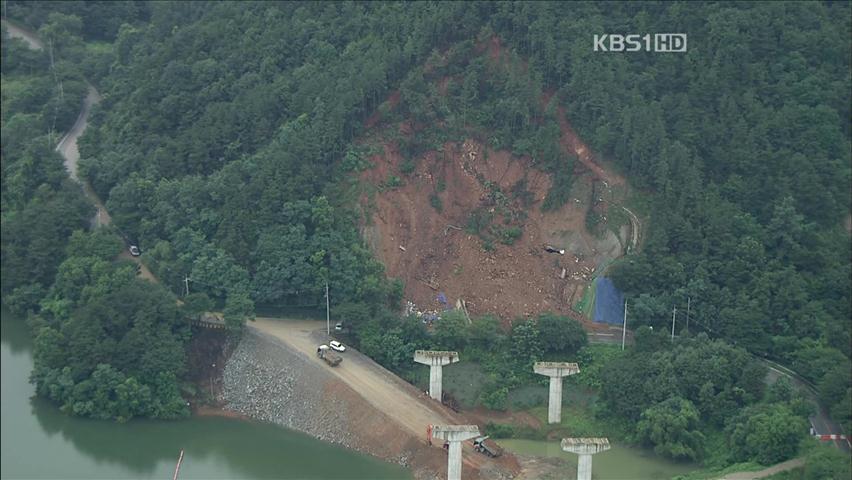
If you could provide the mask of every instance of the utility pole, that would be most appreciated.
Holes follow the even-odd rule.
[[[185,275],[185,296],[186,298],[189,294],[189,286],[188,282],[189,280],[188,276]]]
[[[692,298],[688,297],[687,311],[686,316],[686,331],[688,334],[689,330],[688,331],[689,324],[690,304],[691,299]]]
[[[675,328],[676,314],[676,306],[674,306],[673,308],[672,325],[671,340],[673,343],[674,337]]]
[[[622,342],[621,349],[623,350],[625,349],[626,331],[627,306],[627,301],[625,298],[624,305],[623,327],[622,336]]]
[[[326,281],[326,302],[327,324],[327,335],[330,335],[330,312],[329,295],[329,291],[328,282]]]

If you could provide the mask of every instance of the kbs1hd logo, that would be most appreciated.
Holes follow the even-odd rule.
[[[659,33],[654,35],[648,34],[643,35],[633,34],[626,35],[612,34],[594,35],[593,42],[595,52],[644,52],[667,53],[681,53],[687,51],[687,35],[683,33]]]

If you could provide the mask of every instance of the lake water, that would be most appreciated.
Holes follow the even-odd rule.
[[[593,456],[592,468],[593,480],[658,480],[669,479],[676,475],[688,473],[699,468],[696,464],[672,462],[655,455],[652,451],[618,445],[612,445],[611,450],[597,454]],[[499,445],[512,452],[525,455],[556,457],[568,460],[576,471],[578,455],[562,451],[559,442],[512,439],[498,439]]]
[[[411,479],[411,473],[405,469],[350,450],[324,443],[306,435],[272,425],[224,418],[194,418],[175,422],[133,421],[124,424],[75,418],[64,415],[50,403],[34,396],[34,386],[27,382],[32,366],[32,341],[25,323],[3,309],[0,324],[2,332],[2,373],[0,433],[0,478],[55,478],[70,479],[121,478],[172,478],[180,449],[185,451],[179,479],[254,479],[273,478],[296,479]]]

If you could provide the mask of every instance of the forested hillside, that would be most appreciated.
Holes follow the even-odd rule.
[[[115,70],[106,86],[109,93],[102,109],[108,113],[82,147],[83,169],[97,191],[109,198],[107,205],[118,223],[145,248],[156,273],[176,290],[189,274],[193,289],[221,299],[265,303],[319,303],[326,279],[335,286],[334,303],[357,302],[376,306],[398,297],[385,279],[380,265],[371,259],[358,236],[353,215],[336,180],[346,173],[335,167],[353,137],[390,87],[433,48],[453,39],[474,12],[462,6],[372,4],[368,5],[182,3],[171,5],[151,4],[151,23],[143,28],[124,28],[118,33]]]
[[[632,3],[613,5],[604,12],[597,6],[578,7],[567,20],[561,7],[543,4],[519,6],[495,17],[496,27],[541,69],[546,81],[560,86],[573,123],[597,151],[612,159],[635,184],[655,192],[650,231],[641,254],[617,266],[612,273],[618,285],[632,297],[632,322],[666,328],[673,304],[684,310],[690,298],[693,327],[791,365],[812,381],[846,378],[845,399],[842,387],[823,388],[824,398],[848,424],[850,413],[850,245],[847,221],[850,203],[850,57],[848,4],[759,3],[734,6]],[[682,55],[604,55],[591,52],[585,41],[593,32],[687,31],[690,51]]]
[[[53,148],[60,137],[73,123],[77,116],[86,88],[80,73],[65,62],[54,62],[52,69],[48,53],[31,50],[21,39],[8,39],[4,36],[2,47],[2,276],[1,285],[4,296],[16,287],[27,284],[45,287],[50,285],[63,256],[56,253],[57,246],[62,246],[73,229],[85,227],[91,209],[84,201],[82,194],[67,177],[61,157]]]
[[[97,76],[91,60],[103,56],[86,50],[81,38],[82,22],[77,16],[51,12],[38,31],[45,48],[30,48],[22,41],[4,36],[2,54],[3,113],[2,132],[2,289],[4,305],[17,314],[27,316],[35,338],[33,381],[39,394],[56,402],[66,413],[124,421],[136,416],[175,418],[189,413],[179,390],[178,379],[184,371],[184,343],[188,338],[187,307],[178,308],[172,295],[163,288],[136,278],[136,265],[115,259],[125,246],[115,231],[107,227],[86,234],[95,213],[80,184],[69,178],[61,154],[53,148],[78,117],[87,88],[83,75]]]
[[[806,412],[788,392],[764,392],[745,350],[789,365],[815,384],[837,419],[850,423],[850,331],[852,279],[849,223],[852,170],[850,135],[850,42],[852,26],[849,3],[548,3],[405,3],[129,2],[116,9],[107,2],[8,2],[8,14],[63,39],[110,42],[110,48],[90,49],[81,69],[96,81],[104,96],[81,143],[81,172],[107,204],[117,226],[144,249],[143,258],[170,291],[202,293],[224,308],[229,325],[237,327],[261,305],[320,305],[328,281],[336,315],[362,323],[364,348],[393,369],[415,344],[463,348],[466,335],[456,323],[430,338],[398,317],[401,284],[388,278],[359,235],[356,170],[364,168],[359,141],[367,122],[392,91],[400,91],[397,110],[380,112],[420,124],[423,135],[404,144],[409,161],[444,140],[463,141],[465,135],[480,135],[491,146],[534,158],[556,180],[548,209],[568,200],[574,160],[556,149],[553,113],[557,104],[599,158],[618,169],[651,204],[642,251],[617,263],[609,273],[628,297],[632,327],[669,328],[672,308],[691,309],[689,332],[707,335],[670,348],[663,343],[629,354],[625,381],[662,377],[667,365],[683,365],[683,373],[735,367],[737,373],[645,391],[602,391],[615,416],[638,425],[632,433],[655,446],[654,426],[674,413],[687,420],[683,457],[699,458],[700,428],[725,429],[729,441],[744,443],[750,429],[765,428],[733,414],[738,408],[754,408],[770,422],[797,425]],[[53,151],[31,150],[31,174],[5,130],[28,119],[45,123],[42,117],[6,117],[13,110],[33,115],[45,104],[45,92],[29,106],[7,106],[7,71],[23,68],[4,61],[3,228],[3,293],[16,291],[33,308],[52,285],[60,259],[48,259],[34,240],[7,241],[7,235],[30,235],[51,197],[39,194],[42,183],[61,192],[62,176],[55,166],[38,167]],[[594,34],[686,32],[690,46],[685,54],[593,52]],[[478,48],[496,38],[509,57],[506,77],[487,75]],[[79,306],[85,318],[100,318],[119,308],[120,288]],[[163,386],[161,402],[129,414],[175,415],[174,391]],[[184,338],[169,308],[156,318],[163,335]],[[482,348],[510,348],[501,333],[483,331]],[[168,350],[170,375],[182,374],[177,347]],[[52,298],[81,297],[59,279]],[[533,338],[536,326],[519,322],[510,335]],[[446,76],[454,79],[440,96],[431,81]],[[38,281],[23,278],[28,264],[38,265]],[[512,353],[534,361],[547,349]],[[126,372],[150,378],[156,367],[136,372],[127,364]],[[63,244],[73,226],[54,234]],[[53,369],[67,362],[53,357]]]

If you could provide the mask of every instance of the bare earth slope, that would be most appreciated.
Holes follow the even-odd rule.
[[[364,173],[362,179],[377,186],[393,175],[403,179],[404,185],[375,193],[375,198],[365,199],[366,210],[372,213],[364,230],[365,237],[391,277],[400,278],[405,283],[405,298],[415,303],[420,310],[441,309],[436,297],[443,292],[453,306],[457,299],[464,299],[471,314],[494,313],[507,320],[551,310],[574,316],[571,308],[581,297],[593,274],[610,260],[622,255],[630,237],[629,228],[622,228],[618,235],[607,229],[601,238],[591,234],[585,229],[586,213],[592,204],[594,175],[576,175],[571,200],[558,211],[542,212],[540,207],[550,187],[550,176],[530,165],[529,159],[513,157],[509,152],[491,150],[470,139],[461,144],[446,143],[442,152],[429,152],[419,159],[415,171],[407,177],[398,172],[403,159],[393,146],[386,145],[383,153],[372,158],[375,167]],[[494,240],[492,252],[485,249],[481,238],[466,229],[472,212],[477,210],[494,216],[498,226],[504,221],[494,203],[488,184],[498,186],[514,211],[522,212],[523,234],[510,246]],[[523,180],[531,202],[526,205],[509,193]],[[565,249],[565,255],[546,253],[544,245]],[[442,206],[440,211],[429,203],[433,195],[439,198]]]

